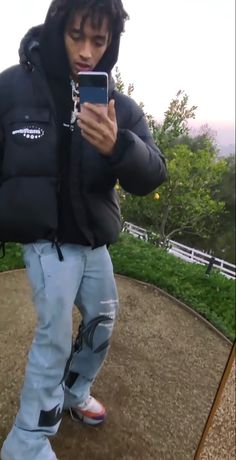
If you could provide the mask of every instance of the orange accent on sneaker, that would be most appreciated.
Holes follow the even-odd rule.
[[[91,396],[90,396],[86,402],[81,406],[74,407],[70,409],[70,413],[73,420],[76,421],[80,421],[84,423],[92,425],[96,425],[102,423],[105,419],[107,414],[105,408],[101,403]]]
[[[77,410],[82,414],[87,417],[91,418],[102,417],[100,416],[105,416],[106,413],[105,408],[98,413],[93,413],[95,412],[88,411],[81,409],[77,408],[79,409],[75,410],[77,409],[73,409],[77,412]]]

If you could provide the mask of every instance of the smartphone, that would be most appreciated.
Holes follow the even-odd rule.
[[[93,117],[97,120],[97,117],[90,111],[84,107],[84,103],[88,102],[97,106],[107,115],[108,109],[108,74],[104,72],[80,72],[78,75],[79,88],[80,98],[80,110],[81,112]]]

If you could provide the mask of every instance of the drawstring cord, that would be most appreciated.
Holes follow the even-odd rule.
[[[60,262],[64,261],[64,257],[59,244],[57,240],[54,240],[53,244],[52,242],[52,247],[54,247],[55,246],[57,251],[59,260]]]
[[[58,257],[61,262],[64,261],[64,257],[59,244],[57,240],[56,240],[52,243],[52,247],[54,247],[55,245],[58,255]],[[6,253],[5,250],[5,244],[4,242],[0,242],[0,259],[2,259],[4,258]]]

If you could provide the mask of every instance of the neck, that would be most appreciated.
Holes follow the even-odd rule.
[[[71,75],[69,76],[71,81],[74,81],[77,85],[78,81],[78,75],[69,74]]]

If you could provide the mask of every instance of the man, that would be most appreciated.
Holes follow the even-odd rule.
[[[57,433],[64,409],[69,409],[72,418],[93,425],[103,422],[106,416],[105,407],[90,394],[91,386],[105,359],[118,309],[118,299],[112,266],[107,246],[117,240],[120,229],[120,213],[114,189],[117,179],[126,191],[139,195],[148,194],[165,180],[166,172],[164,159],[154,143],[141,110],[131,99],[115,91],[113,81],[110,75],[118,57],[120,38],[127,15],[120,0],[54,0],[51,5],[44,25],[31,29],[20,45],[20,65],[7,70],[0,75],[0,242],[17,241],[23,243],[24,258],[33,293],[33,298],[38,318],[34,339],[29,356],[19,410],[12,429],[3,445],[1,455],[3,460],[53,460],[57,459],[47,437]],[[78,96],[77,76],[79,71],[106,71],[109,75],[109,100],[108,115],[104,115],[98,107],[88,105],[86,114],[77,114],[74,110]],[[77,338],[71,352],[72,332],[72,308],[74,304],[80,309],[82,319]],[[95,121],[88,113],[97,115],[99,121]]]

